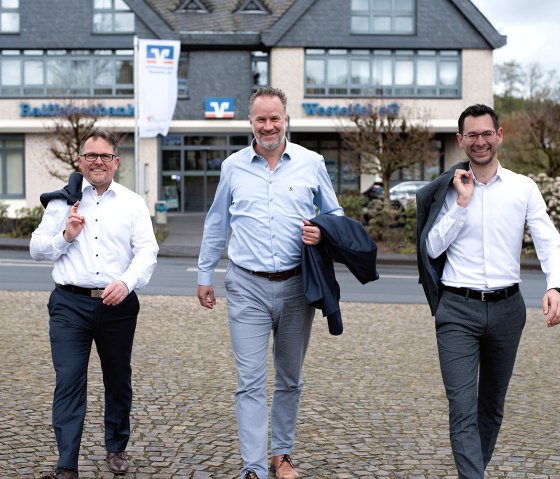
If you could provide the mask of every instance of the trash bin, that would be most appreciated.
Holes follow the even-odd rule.
[[[155,223],[159,225],[162,225],[167,224],[167,203],[164,201],[156,201],[155,204]]]

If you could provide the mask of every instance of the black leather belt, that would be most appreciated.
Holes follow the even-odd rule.
[[[452,293],[460,295],[470,299],[474,299],[486,302],[495,302],[510,297],[519,291],[519,285],[517,283],[507,288],[485,291],[471,289],[467,288],[447,286],[444,286],[444,289]]]
[[[60,288],[73,293],[73,294],[77,294],[86,296],[94,298],[100,298],[104,290],[103,288],[85,288],[73,285],[66,285],[56,284],[56,288]]]
[[[300,275],[302,271],[301,264],[292,269],[279,272],[266,272],[252,271],[237,265],[236,267],[252,275],[263,277],[271,281],[283,281],[295,276]]]

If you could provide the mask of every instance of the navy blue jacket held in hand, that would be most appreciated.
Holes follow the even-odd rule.
[[[308,220],[320,228],[322,240],[318,245],[312,246],[304,245],[302,256],[302,271],[305,297],[308,303],[322,310],[323,316],[327,317],[329,332],[333,335],[340,335],[343,331],[342,318],[339,305],[340,297],[340,288],[335,276],[333,261],[339,262],[345,265],[362,284],[379,279],[376,267],[377,247],[363,226],[356,220],[343,216],[324,214]]]

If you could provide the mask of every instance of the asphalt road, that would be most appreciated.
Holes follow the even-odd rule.
[[[337,279],[341,287],[341,297],[343,301],[352,302],[408,304],[425,304],[425,298],[422,289],[418,283],[418,275],[415,265],[388,266],[390,265],[379,265],[380,280],[362,286],[343,265],[336,265]],[[53,286],[51,274],[52,262],[34,262],[26,251],[0,250],[0,289],[8,291],[50,291]],[[153,295],[194,296],[196,292],[197,276],[196,258],[184,258],[160,257],[149,285],[140,291],[141,294]],[[540,307],[543,294],[546,286],[543,273],[537,270],[523,270],[521,287],[527,307]],[[226,260],[222,260],[218,266],[215,276],[215,289],[218,297],[225,297],[223,282],[226,265]]]

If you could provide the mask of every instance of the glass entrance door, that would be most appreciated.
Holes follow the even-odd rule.
[[[162,141],[161,194],[161,200],[166,201],[169,212],[206,212],[212,203],[220,177],[220,170],[223,160],[234,152],[247,146],[250,141],[251,135],[220,135],[212,136],[190,135],[168,135]]]

